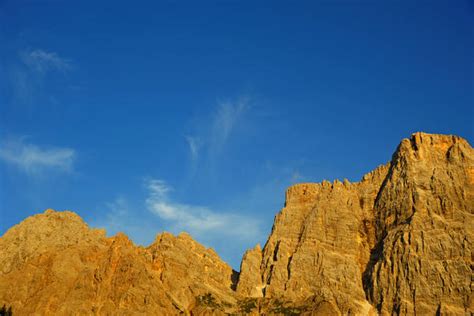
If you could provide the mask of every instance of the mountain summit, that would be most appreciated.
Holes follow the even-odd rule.
[[[149,247],[136,246],[123,233],[107,239],[104,230],[90,229],[76,213],[49,210],[26,219],[6,232],[0,239],[0,305],[11,307],[14,315],[43,314],[65,315],[140,314],[169,315],[181,314],[204,315],[246,314],[311,315],[466,315],[474,313],[474,298],[471,284],[473,260],[472,246],[474,230],[474,151],[467,141],[457,136],[417,133],[401,142],[388,163],[363,176],[360,182],[341,181],[297,184],[287,189],[285,207],[276,215],[271,234],[263,249],[258,245],[244,254],[239,274],[223,261],[214,251],[197,243],[186,232],[177,236],[167,233],[159,234]]]

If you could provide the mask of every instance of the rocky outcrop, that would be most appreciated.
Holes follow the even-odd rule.
[[[215,301],[216,305],[223,307],[235,305],[234,289],[238,277],[238,273],[220,259],[213,249],[206,248],[192,239],[187,233],[181,233],[176,237],[169,233],[162,233],[156,237],[155,242],[146,249],[151,256],[152,269],[158,273],[159,279],[167,291],[168,296],[172,299],[174,303],[181,311],[192,310],[205,296]]]
[[[240,269],[240,273],[237,288],[237,292],[241,295],[245,297],[249,297],[254,298],[263,297],[263,284],[261,280],[261,276],[260,267],[262,260],[262,251],[259,244],[254,248],[246,251],[243,257]]]
[[[74,212],[56,212],[48,209],[44,214],[35,215],[9,230],[0,240],[0,301],[11,307],[14,314],[22,315],[39,314],[59,315],[132,314],[153,314],[170,315],[182,313],[189,313],[194,310],[213,310],[215,315],[221,313],[235,301],[231,287],[234,271],[211,250],[201,246],[184,233],[176,237],[168,233],[164,233],[158,236],[153,244],[146,248],[135,246],[123,233],[107,239],[103,230],[90,229]]]
[[[465,140],[454,136],[431,135],[419,133],[410,138],[403,140],[393,158],[390,169],[375,203],[377,245],[372,251],[373,260],[366,268],[366,288],[369,299],[381,313],[422,314],[434,313],[463,315],[474,310],[471,281],[473,261],[472,247],[474,228],[474,159],[473,150]]]
[[[288,189],[286,197],[286,205],[276,217],[272,232],[263,251],[263,259],[261,263],[261,273],[263,284],[263,295],[267,298],[279,298],[295,302],[304,301],[312,297],[315,305],[332,306],[340,314],[368,312],[373,309],[366,298],[362,282],[362,275],[370,257],[370,251],[374,244],[374,204],[378,191],[388,171],[388,166],[381,166],[359,183],[352,184],[347,181],[324,182],[320,184],[305,183],[296,185]]]
[[[202,246],[185,233],[175,236],[168,233],[159,234],[149,247],[136,246],[123,233],[107,239],[104,231],[89,228],[76,213],[48,211],[29,218],[9,230],[0,239],[0,306],[12,307],[13,314],[94,315],[98,314],[221,315],[225,314],[334,315],[468,315],[474,313],[474,297],[472,293],[474,206],[474,150],[464,139],[454,136],[417,133],[401,142],[390,162],[365,175],[360,182],[341,181],[297,184],[287,189],[285,207],[276,215],[272,231],[264,248],[258,245],[244,254],[239,274],[221,260],[213,250]]]
[[[464,315],[474,312],[471,280],[473,262],[472,247],[474,223],[474,150],[464,139],[454,136],[417,133],[401,142],[390,163],[366,175],[359,183],[331,182],[297,184],[287,190],[286,205],[276,217],[271,234],[263,251],[259,278],[242,273],[240,282],[244,282],[247,289],[262,288],[262,296],[267,299],[277,299],[289,301],[296,305],[310,305],[314,314],[390,314],[417,315],[436,314]],[[256,266],[253,258],[244,257],[242,266]]]

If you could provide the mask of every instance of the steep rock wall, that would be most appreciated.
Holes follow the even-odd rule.
[[[287,190],[285,206],[275,218],[273,229],[261,254],[262,258],[259,264],[255,259],[259,256],[254,249],[250,260],[244,257],[240,279],[246,286],[240,290],[245,295],[253,295],[261,289],[259,295],[267,299],[276,298],[304,304],[331,306],[336,313],[349,314],[401,314],[408,315],[437,313],[462,315],[474,311],[471,280],[473,260],[472,255],[474,200],[474,151],[467,141],[457,136],[417,133],[401,142],[389,164],[380,167],[368,174],[359,183],[331,182],[297,184]],[[249,275],[248,271],[260,271],[260,279]]]

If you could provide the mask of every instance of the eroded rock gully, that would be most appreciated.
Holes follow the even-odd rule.
[[[104,231],[89,228],[75,213],[49,211],[31,217],[7,231],[0,239],[0,305],[11,306],[14,314],[93,315],[97,314],[220,315],[229,314],[342,315],[468,315],[474,313],[474,299],[472,294],[474,186],[474,151],[467,141],[457,136],[417,133],[401,142],[389,163],[375,169],[356,183],[345,181],[297,184],[287,189],[285,207],[276,215],[272,231],[264,248],[258,245],[244,254],[239,275],[212,250],[200,245],[185,233],[175,236],[162,232],[149,247],[135,246],[123,233],[107,239]]]

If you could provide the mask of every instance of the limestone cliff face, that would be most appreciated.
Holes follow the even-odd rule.
[[[261,274],[260,267],[262,260],[262,251],[259,244],[254,248],[249,250],[244,254],[241,265],[239,279],[237,287],[237,292],[245,297],[250,297],[254,298],[263,297],[263,285],[261,281]]]
[[[474,212],[474,150],[464,139],[454,136],[417,133],[401,142],[390,162],[365,175],[360,182],[341,181],[297,184],[287,190],[285,207],[276,215],[272,231],[264,248],[258,245],[244,254],[239,275],[223,262],[213,250],[202,246],[185,233],[175,236],[168,233],[159,234],[149,247],[135,246],[123,233],[108,239],[104,231],[89,228],[76,213],[48,211],[31,217],[7,231],[0,239],[0,305],[11,306],[15,315],[80,315],[143,314],[166,315],[188,314],[197,315],[251,314],[280,315],[468,315],[474,313],[474,298],[472,291]]]
[[[474,225],[474,150],[464,139],[454,136],[417,133],[401,142],[390,163],[368,174],[359,183],[333,182],[298,184],[288,189],[285,206],[276,217],[271,234],[263,250],[261,264],[255,263],[256,253],[249,259],[244,258],[242,267],[252,265],[245,270],[260,270],[261,279],[242,273],[240,278],[246,285],[242,291],[248,296],[256,289],[262,289],[261,296],[268,299],[275,298],[308,305],[308,299],[314,314],[328,314],[328,305],[333,314],[397,314],[410,315],[441,314],[464,315],[474,312],[471,278],[473,261],[472,248]]]
[[[281,298],[292,301],[303,301],[311,297],[315,299],[315,304],[326,302],[333,305],[337,313],[365,313],[373,309],[366,299],[361,277],[370,257],[370,251],[375,243],[374,232],[374,203],[379,189],[388,171],[388,166],[381,166],[358,183],[352,184],[347,181],[324,182],[320,184],[305,183],[296,185],[288,189],[286,197],[286,205],[276,217],[272,232],[263,251],[263,257],[260,268],[262,295],[267,298]]]
[[[235,302],[231,289],[233,270],[212,251],[198,244],[185,234],[176,237],[168,233],[160,234],[154,243],[147,248],[137,247],[123,233],[111,238],[106,238],[104,231],[91,229],[73,212],[56,212],[48,209],[44,214],[35,215],[9,230],[0,240],[0,303],[10,305],[15,315],[94,315],[139,314],[171,315],[183,313],[188,314],[193,310],[207,311],[208,307],[205,303],[211,302],[215,314],[223,313],[225,300],[229,300],[228,306]]]
[[[454,136],[443,136],[418,133],[403,141],[395,154],[387,177],[375,202],[376,218],[376,236],[378,243],[372,252],[372,262],[366,268],[366,286],[369,299],[382,313],[423,314],[438,312],[442,314],[463,314],[474,311],[471,280],[473,261],[472,247],[474,228],[474,151],[465,140]]]
[[[184,311],[188,309],[193,309],[202,300],[204,295],[219,305],[226,306],[234,305],[237,301],[234,297],[234,290],[238,273],[232,270],[230,266],[223,262],[213,249],[206,248],[192,239],[187,233],[182,233],[176,237],[169,233],[163,233],[158,236],[153,244],[146,249],[151,256],[152,268],[158,273],[160,281],[166,289],[169,296],[180,310]]]

